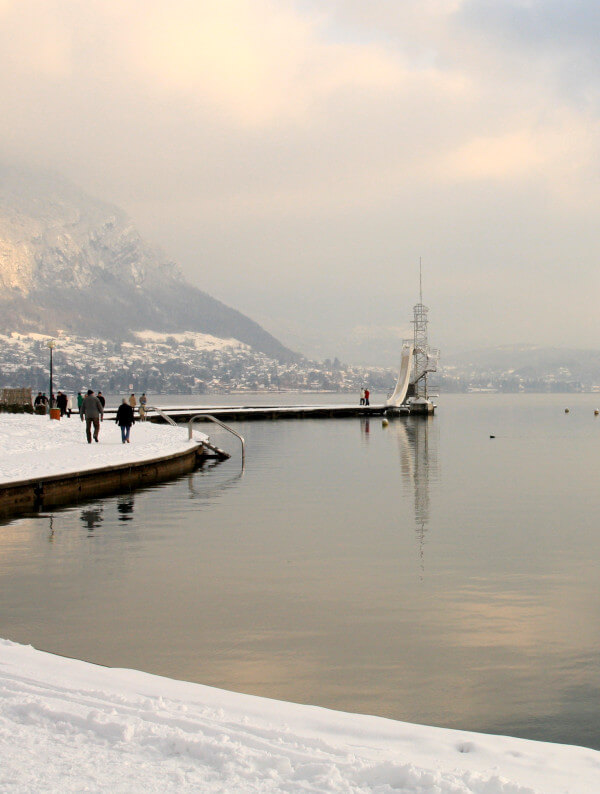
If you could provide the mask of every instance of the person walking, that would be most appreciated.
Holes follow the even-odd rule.
[[[100,390],[99,390],[97,394],[97,396],[101,403],[104,409],[106,402],[105,398],[104,396]]]
[[[80,391],[78,391],[77,396],[77,407],[82,423],[84,419],[82,410],[83,396]]]
[[[127,402],[126,398],[122,398],[122,403],[118,408],[115,421],[120,426],[121,430],[122,443],[130,443],[130,433],[131,427],[135,422],[133,407]]]
[[[367,406],[369,406],[370,402],[369,404],[370,391],[367,389],[365,389],[365,400],[364,404]]]
[[[103,418],[103,407],[101,402],[91,389],[88,389],[87,394],[82,403],[82,418],[85,417],[86,425],[86,437],[89,444],[91,444],[92,437],[91,428],[93,424],[94,432],[93,436],[95,441],[99,442],[100,419]]]
[[[145,391],[140,398],[139,405],[139,415],[140,421],[145,422],[146,420],[146,413],[147,397]]]
[[[60,409],[60,413],[61,417],[65,416],[67,411],[67,404],[68,400],[67,395],[62,392],[63,391],[58,391],[56,398],[56,408]]]

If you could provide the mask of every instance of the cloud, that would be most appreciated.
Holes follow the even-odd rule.
[[[45,9],[40,9],[39,4],[30,0],[19,2],[15,0],[3,0],[0,4],[0,27],[1,59],[6,76],[54,81],[68,78],[71,74],[72,64],[71,53],[73,30],[50,12],[56,7],[56,3],[49,2]]]
[[[54,168],[103,198],[122,204],[145,234],[165,248],[197,285],[269,324],[275,334],[291,326],[350,362],[357,348],[353,328],[361,321],[361,340],[372,337],[376,356],[376,334],[402,320],[416,298],[412,271],[423,254],[441,345],[468,335],[505,341],[569,341],[565,334],[598,336],[600,319],[577,310],[577,293],[598,280],[595,208],[600,198],[600,165],[597,52],[598,12],[590,2],[575,0],[571,19],[558,0],[498,3],[485,0],[347,0],[326,4],[316,0],[127,0],[0,0],[0,96],[4,122],[0,127],[0,159]],[[517,303],[512,283],[527,281],[528,272],[553,274],[544,290],[533,293],[527,317]],[[575,259],[579,269],[559,291],[561,264]],[[548,306],[563,306],[564,329],[549,315]]]
[[[412,330],[409,324],[402,326],[355,325],[352,331],[352,336],[357,340],[402,340],[406,338],[411,338]]]
[[[324,40],[322,31],[324,20],[321,14],[301,15],[288,3],[277,3],[272,0],[224,0],[217,2],[184,2],[177,5],[154,3],[134,26],[131,49],[136,67],[144,80],[159,93],[177,93],[193,104],[207,102],[243,125],[256,126],[305,118],[314,104],[338,90],[349,88],[386,89],[403,79],[403,70],[394,55],[374,46],[358,46],[350,44],[333,44]]]

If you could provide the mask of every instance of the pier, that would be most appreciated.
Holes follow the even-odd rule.
[[[264,420],[300,419],[364,418],[418,414],[408,406],[394,407],[383,404],[376,404],[367,406],[330,404],[328,405],[276,405],[254,406],[161,406],[161,414],[165,414],[177,423],[188,422],[192,417],[200,415],[209,415],[226,422]],[[150,409],[147,412],[147,420],[153,422],[164,422],[164,417]],[[109,416],[115,412],[107,408],[104,415]]]
[[[198,443],[186,451],[158,457],[153,460],[135,461],[83,471],[27,479],[0,485],[0,518],[34,512],[145,487],[194,471],[201,463],[205,456],[202,444]]]

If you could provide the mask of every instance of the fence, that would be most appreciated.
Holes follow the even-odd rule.
[[[0,412],[5,413],[33,413],[31,388],[2,388],[0,391]]]

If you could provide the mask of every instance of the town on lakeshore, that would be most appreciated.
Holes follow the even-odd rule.
[[[597,255],[600,145],[599,0],[335,0],[160,0],[142,1],[0,0],[0,794],[188,794],[600,794],[600,488],[600,274]]]

